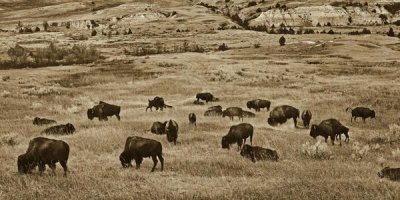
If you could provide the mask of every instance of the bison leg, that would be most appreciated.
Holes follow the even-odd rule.
[[[161,165],[161,171],[163,171],[164,165],[164,160],[161,154],[159,155],[158,156],[159,161],[160,159]]]
[[[38,166],[39,170],[40,177],[41,175],[42,177],[44,170],[45,172],[45,164],[43,162],[39,162]]]
[[[174,139],[174,145],[176,145],[176,139]]]
[[[293,119],[295,128],[297,128],[297,118],[295,116]]]
[[[333,146],[334,144],[334,142],[335,136],[330,136],[332,144]],[[340,136],[339,135],[339,137],[340,137]]]
[[[365,123],[365,118],[363,116],[362,120],[363,118],[363,123]]]
[[[116,115],[117,118],[120,122],[120,116],[118,115]]]
[[[243,144],[243,140],[241,139],[237,141],[238,147],[238,151],[240,151]]]
[[[55,162],[51,162],[53,163],[49,164],[49,167],[52,171],[52,175],[56,175],[55,171],[56,169],[56,163]]]
[[[140,157],[136,159],[135,158],[136,165],[136,169],[139,169],[141,164],[143,160],[143,159],[144,158]]]
[[[67,160],[63,160],[65,161],[60,161],[60,163],[64,170],[64,175],[66,178],[68,170],[67,164]]]
[[[152,156],[153,163],[153,167],[151,171],[152,172],[154,172],[155,169],[158,161],[156,156]]]

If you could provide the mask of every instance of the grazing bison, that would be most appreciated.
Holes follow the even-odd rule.
[[[222,137],[222,142],[221,142],[223,150],[224,149],[228,149],[230,148],[230,144],[237,143],[238,145],[238,149],[240,150],[242,146],[242,144],[245,144],[247,138],[250,137],[250,142],[252,145],[253,131],[254,129],[252,125],[247,123],[242,123],[237,125],[231,126],[231,127],[227,135]]]
[[[357,107],[353,109],[349,108],[346,109],[346,113],[349,110],[351,110],[352,117],[351,118],[351,123],[354,117],[355,122],[358,116],[362,118],[364,123],[366,118],[375,118],[375,111],[368,108],[362,107]]]
[[[68,124],[63,124],[50,127],[42,131],[41,134],[49,134],[60,135],[64,135],[73,134],[75,131],[75,127],[70,123],[66,123]]]
[[[379,173],[378,171],[378,176],[381,178],[388,178],[390,180],[396,181],[400,181],[400,168],[394,168],[387,167],[383,168]]]
[[[152,112],[152,107],[155,107],[157,111],[159,108],[161,112],[162,111],[164,110],[162,109],[169,107],[167,108],[172,108],[172,106],[166,105],[163,98],[161,97],[156,96],[153,100],[148,100],[148,107],[146,109],[146,113],[149,108]]]
[[[276,126],[278,124],[282,124],[286,122],[287,120],[288,119],[293,118],[294,124],[297,129],[297,119],[299,116],[299,110],[291,106],[286,105],[282,105],[282,106],[275,107],[270,113],[270,117],[268,119],[268,124],[272,126]]]
[[[238,120],[242,119],[243,122],[243,112],[242,108],[236,107],[230,107],[226,109],[222,112],[222,117],[228,116],[232,121],[235,115],[236,116],[240,119]]]
[[[216,106],[212,106],[207,109],[209,110],[217,110],[222,112],[222,106],[218,105]]]
[[[50,139],[42,137],[38,137],[31,140],[28,147],[26,153],[19,156],[17,161],[18,171],[20,174],[24,174],[31,173],[31,170],[38,166],[40,175],[41,175],[45,169],[46,163],[52,170],[53,174],[55,174],[56,164],[59,161],[64,170],[64,176],[66,176],[68,170],[67,163],[70,149],[68,144],[66,142],[59,140]]]
[[[243,110],[243,117],[251,118],[255,118],[256,114],[248,111]]]
[[[247,144],[242,147],[240,154],[242,156],[251,159],[253,163],[254,162],[262,160],[269,160],[278,161],[279,157],[277,151],[257,146],[252,146]]]
[[[195,113],[190,113],[189,116],[189,120],[190,124],[192,124],[196,126],[197,126],[196,123],[196,117]]]
[[[165,134],[165,128],[167,121],[163,123],[156,121],[158,122],[154,122],[152,125],[151,129],[151,133],[158,134]]]
[[[207,93],[197,93],[196,96],[197,101],[201,100],[199,99],[206,101],[206,103],[213,101],[218,101],[219,99],[214,97],[211,93],[205,92]]]
[[[303,123],[303,124],[305,128],[309,128],[310,123],[312,116],[312,115],[311,111],[307,110],[306,110],[302,112],[301,116]]]
[[[325,138],[326,143],[329,136],[331,139],[332,145],[334,145],[334,142],[335,136],[339,135],[340,141],[340,146],[341,144],[341,134],[344,134],[346,137],[345,141],[349,143],[349,137],[348,135],[349,129],[341,124],[338,120],[334,119],[326,119],[328,120],[324,120],[318,125],[312,125],[311,129],[310,134],[311,137],[316,138],[317,136],[321,136]]]
[[[177,122],[173,120],[169,120],[166,124],[165,129],[165,133],[167,134],[167,138],[168,142],[174,142],[175,146],[176,144],[176,143],[178,135],[178,130],[179,128]]]
[[[254,100],[248,101],[246,105],[247,105],[247,108],[251,110],[251,109],[255,109],[256,112],[260,112],[261,109],[265,108],[269,111],[271,103],[270,101],[262,99],[256,99]]]
[[[195,105],[205,105],[204,102],[201,102],[196,100],[192,103]]]
[[[35,117],[33,121],[34,126],[35,125],[39,125],[38,126],[50,124],[57,123],[55,120],[52,120],[44,118]]]
[[[111,117],[115,115],[116,116],[118,120],[120,120],[120,116],[119,115],[122,107],[106,103],[102,101],[100,101],[98,105],[96,105],[92,108],[87,110],[87,113],[88,119],[93,120],[93,118],[97,117],[100,121],[106,121],[109,119],[106,117]]]
[[[222,116],[222,111],[220,110],[207,110],[206,112],[205,110],[204,116],[208,117],[211,116]]]
[[[151,172],[155,172],[154,171],[158,162],[157,157],[161,163],[161,171],[163,171],[164,164],[164,160],[162,156],[162,147],[161,143],[155,140],[135,136],[131,137],[128,137],[125,144],[124,151],[121,153],[119,158],[122,166],[124,168],[132,167],[131,160],[135,160],[136,165],[136,169],[139,169],[144,157],[151,157],[153,161],[153,166]]]

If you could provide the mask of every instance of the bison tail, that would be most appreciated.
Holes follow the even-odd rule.
[[[172,106],[168,105],[165,104],[165,107],[170,108],[174,108]]]

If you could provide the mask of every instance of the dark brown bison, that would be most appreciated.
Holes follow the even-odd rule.
[[[106,103],[102,101],[100,101],[98,105],[96,105],[92,108],[87,110],[87,113],[88,119],[92,120],[96,117],[101,121],[107,121],[108,119],[108,117],[116,116],[118,120],[120,120],[120,116],[119,115],[122,107]]]
[[[33,120],[33,124],[36,125],[40,126],[49,124],[58,123],[54,120],[52,120],[44,118],[35,117]]]
[[[146,107],[146,113],[149,108],[152,112],[152,107],[155,107],[157,111],[159,108],[161,112],[165,108],[172,108],[172,106],[165,104],[164,99],[161,97],[156,96],[153,100],[148,100],[148,107]]]
[[[291,106],[286,105],[282,105],[282,106],[275,107],[270,113],[270,117],[268,119],[268,124],[272,126],[276,126],[278,124],[282,124],[286,122],[287,120],[288,119],[293,118],[294,124],[297,129],[297,119],[299,116],[299,110]]]
[[[368,108],[362,107],[357,107],[353,109],[349,108],[346,109],[346,113],[349,110],[351,110],[352,117],[351,118],[351,123],[354,117],[355,122],[357,118],[360,117],[362,118],[364,123],[366,118],[375,118],[375,111]]]
[[[165,133],[167,134],[167,138],[168,142],[174,142],[175,146],[178,136],[178,130],[179,128],[177,122],[173,120],[169,120],[166,125],[165,128]]]
[[[238,144],[238,149],[240,150],[242,146],[242,144],[245,144],[247,138],[250,137],[250,142],[252,145],[253,131],[254,129],[252,125],[247,123],[242,123],[237,125],[231,126],[231,127],[227,135],[222,137],[222,142],[221,140],[222,148],[225,149],[229,149],[231,144],[236,143]]]
[[[41,134],[49,134],[60,135],[64,135],[73,134],[75,131],[75,127],[70,123],[66,123],[68,124],[63,124],[50,127],[42,131]]]
[[[190,113],[188,119],[189,117],[189,123],[194,125],[197,126],[196,123],[196,117],[195,113]]]
[[[218,105],[216,106],[212,106],[207,109],[210,110],[216,110],[221,111],[222,114],[222,106]]]
[[[256,112],[260,112],[261,109],[265,108],[269,111],[271,103],[270,101],[262,99],[256,99],[254,100],[248,101],[246,105],[247,105],[247,108],[251,110],[251,109],[255,109]]]
[[[236,116],[240,119],[238,120],[242,119],[243,122],[243,112],[242,108],[236,107],[230,107],[226,109],[222,112],[222,117],[228,116],[232,121],[235,115]]]
[[[305,128],[309,128],[310,122],[312,118],[312,113],[310,112],[312,111],[306,110],[302,112],[301,116],[303,123],[303,124]]]
[[[196,100],[192,103],[195,105],[205,105],[204,102],[201,102]]]
[[[279,157],[277,151],[257,146],[252,146],[247,144],[243,146],[243,147],[241,150],[240,155],[247,158],[251,159],[253,163],[254,162],[263,160],[267,160],[278,161]]]
[[[162,156],[162,147],[161,143],[155,140],[135,136],[131,137],[127,137],[125,145],[124,150],[119,157],[121,164],[123,168],[127,168],[132,167],[131,160],[135,160],[136,165],[136,169],[139,169],[144,157],[151,157],[153,161],[153,166],[151,172],[155,172],[154,171],[158,162],[157,157],[161,163],[161,171],[163,171],[164,164],[164,160]]]
[[[256,114],[249,111],[247,111],[243,110],[243,117],[251,118],[255,118]]]
[[[17,161],[18,171],[21,174],[25,174],[30,173],[38,165],[40,176],[44,172],[46,163],[52,170],[53,174],[55,174],[56,164],[59,161],[64,170],[64,176],[66,176],[68,170],[67,163],[69,155],[70,147],[66,142],[59,140],[50,139],[42,137],[38,137],[31,140],[28,147],[26,153],[19,156]]]
[[[205,110],[204,116],[208,117],[213,116],[222,116],[222,111],[218,110],[207,110],[206,112]]]
[[[151,129],[151,133],[158,134],[165,134],[165,128],[167,121],[163,123],[156,121],[158,122],[154,122],[152,125]]]
[[[378,176],[381,178],[388,178],[390,180],[396,181],[400,181],[400,168],[394,168],[387,167],[383,168],[379,173],[378,171]]]
[[[214,97],[211,93],[205,92],[207,93],[197,93],[196,96],[197,101],[201,100],[199,99],[206,101],[206,103],[210,102],[211,101],[218,101],[219,99]]]
[[[346,137],[345,141],[349,143],[349,137],[348,135],[349,129],[341,124],[338,120],[334,119],[326,119],[328,120],[324,120],[318,125],[312,125],[311,127],[310,136],[314,138],[318,137],[316,136],[321,136],[325,138],[326,143],[329,136],[331,139],[332,145],[334,145],[334,142],[335,136],[339,135],[340,141],[340,146],[341,144],[341,134],[344,134]]]

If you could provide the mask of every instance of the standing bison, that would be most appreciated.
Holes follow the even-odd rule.
[[[106,103],[102,101],[100,101],[98,105],[96,105],[92,108],[87,110],[87,113],[88,119],[92,120],[96,117],[97,118],[101,121],[107,121],[108,119],[108,117],[116,116],[118,120],[120,120],[120,116],[119,115],[122,107]]]
[[[166,132],[168,142],[174,142],[174,145],[176,145],[176,143],[178,136],[178,130],[179,128],[177,122],[173,120],[170,120],[166,123],[165,128],[165,134]]]
[[[156,121],[158,122],[154,122],[152,125],[151,129],[151,133],[157,134],[162,135],[160,134],[165,134],[165,127],[167,123],[167,121],[163,123]]]
[[[26,153],[19,156],[17,162],[18,172],[21,174],[25,174],[30,173],[38,165],[40,176],[44,172],[46,163],[52,170],[53,174],[55,174],[56,164],[59,161],[64,170],[64,176],[66,176],[68,170],[67,163],[69,155],[70,147],[66,142],[59,140],[50,139],[42,137],[38,137],[31,140],[28,147]]]
[[[197,126],[196,123],[196,117],[195,113],[190,113],[188,119],[189,117],[189,123],[193,125]]]
[[[161,97],[156,96],[153,100],[148,100],[148,106],[146,108],[146,113],[149,108],[152,112],[152,107],[155,107],[157,111],[158,110],[163,111],[163,109],[169,107],[167,108],[172,108],[172,106],[168,105],[166,105],[163,98]]]
[[[400,181],[400,168],[394,168],[387,167],[383,168],[379,173],[378,171],[378,176],[381,178],[388,178],[390,180],[396,181]]]
[[[349,134],[348,136],[349,129],[341,124],[338,120],[334,119],[326,119],[328,120],[324,120],[318,125],[312,125],[311,129],[310,134],[311,137],[316,138],[317,136],[321,136],[325,138],[326,143],[329,136],[331,139],[332,145],[334,145],[334,140],[337,135],[339,135],[340,141],[340,146],[341,144],[341,134],[344,134],[346,137],[345,141],[349,143]]]
[[[288,119],[293,118],[294,124],[297,129],[297,119],[299,116],[299,110],[291,106],[286,105],[282,105],[282,106],[275,107],[270,113],[270,116],[267,121],[268,121],[268,124],[272,126],[276,126],[278,124],[282,124],[286,122],[287,120]]]
[[[44,118],[35,117],[33,121],[33,124],[39,126],[50,124],[58,123],[54,120],[52,120]]]
[[[222,142],[221,140],[222,148],[225,149],[230,149],[230,145],[234,143],[237,143],[238,145],[238,149],[240,150],[242,146],[242,144],[245,144],[247,138],[250,137],[250,143],[252,144],[253,133],[254,129],[252,125],[247,123],[240,123],[242,124],[235,125],[231,127],[227,135],[222,137]]]
[[[197,92],[196,97],[198,103],[200,99],[206,101],[206,103],[213,101],[218,101],[219,99],[214,97],[211,93],[205,92],[207,93],[198,93]]]
[[[260,112],[261,109],[265,108],[269,111],[271,103],[270,101],[262,99],[257,99],[249,101],[248,101],[246,105],[247,105],[247,108],[251,110],[252,109],[253,109],[257,112]]]
[[[63,124],[50,127],[42,131],[41,134],[49,134],[60,135],[64,135],[73,134],[75,131],[75,127],[70,123],[66,123],[68,124]]]
[[[242,115],[243,113],[243,117],[251,118],[255,118],[256,116],[256,114],[249,111],[246,111],[244,109]]]
[[[232,121],[234,118],[234,116],[236,116],[240,119],[238,120],[242,119],[243,122],[243,112],[242,108],[236,107],[230,107],[226,109],[222,112],[222,117],[228,116]]]
[[[353,109],[349,108],[346,109],[346,113],[349,109],[350,110],[352,115],[351,119],[351,123],[354,117],[355,122],[357,118],[360,117],[362,118],[364,123],[366,118],[375,118],[375,111],[368,108],[362,107],[357,107]]]
[[[123,168],[127,168],[132,167],[131,160],[135,160],[136,165],[136,169],[139,169],[144,157],[151,157],[153,161],[153,166],[151,172],[155,172],[154,171],[158,162],[157,157],[161,163],[161,171],[163,171],[164,165],[164,160],[162,156],[162,147],[161,143],[155,140],[135,136],[131,137],[128,137],[126,141],[124,150],[119,157],[121,164]]]
[[[241,150],[240,155],[247,158],[251,159],[252,162],[267,160],[278,161],[279,157],[277,151],[269,149],[256,146],[252,146],[247,144],[243,146],[243,147]]]
[[[312,113],[310,112],[312,111],[306,110],[302,112],[301,116],[303,123],[303,124],[305,128],[309,128],[310,122],[312,118]]]

